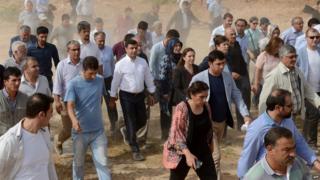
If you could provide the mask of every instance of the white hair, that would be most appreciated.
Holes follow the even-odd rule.
[[[21,41],[16,41],[12,43],[12,51],[14,52],[18,50],[18,48],[23,47],[26,49],[27,49],[27,47],[26,43],[25,43]]]

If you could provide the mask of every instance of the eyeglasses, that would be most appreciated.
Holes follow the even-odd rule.
[[[320,36],[308,36],[309,38],[313,40],[316,39],[320,39]]]
[[[297,58],[299,56],[297,55],[289,55],[291,56],[286,56],[287,58],[292,59]]]

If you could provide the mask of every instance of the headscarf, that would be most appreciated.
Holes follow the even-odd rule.
[[[174,46],[179,43],[180,43],[182,48],[183,44],[178,38],[171,38],[173,39],[169,40],[168,45],[166,47],[165,52],[171,59],[174,63],[175,64],[177,64],[181,57],[181,53],[177,54],[176,54],[172,51],[174,51]]]

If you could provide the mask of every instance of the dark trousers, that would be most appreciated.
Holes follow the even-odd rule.
[[[115,123],[116,123],[118,119],[118,114],[116,106],[115,108],[111,108],[109,107],[110,97],[109,91],[111,87],[112,77],[109,77],[104,79],[106,92],[107,92],[104,96],[104,98],[106,105],[108,113],[108,115],[110,123],[111,127],[110,125],[110,130],[113,131],[115,130]]]
[[[163,97],[160,91],[160,82],[155,80],[155,84],[157,89],[156,94],[159,103],[160,109],[160,118],[161,134],[161,138],[162,140],[166,140],[168,138],[170,126],[171,126],[171,116],[169,111],[170,111],[169,101],[164,98]]]
[[[146,108],[144,100],[145,96],[143,92],[137,94],[129,93],[124,91],[120,91],[119,93],[120,101],[123,113],[126,128],[127,132],[127,138],[129,142],[132,152],[140,152],[139,147],[137,141],[136,132],[146,124],[147,117],[146,114]]]
[[[197,158],[204,163],[202,165],[199,169],[195,170],[200,180],[216,180],[217,178],[216,172],[213,159],[211,154],[207,154],[202,157],[204,158],[198,157]],[[185,156],[183,156],[178,165],[176,168],[177,169],[171,169],[170,172],[170,180],[184,180],[187,175],[189,171],[190,167],[187,165]]]
[[[303,134],[305,138],[309,144],[317,145],[318,128],[318,124],[320,117],[320,113],[318,109],[308,101],[306,99],[305,104],[306,112],[306,116],[304,122],[303,130]]]
[[[251,90],[249,76],[247,75],[243,76],[240,76],[242,77],[238,80],[235,80],[236,85],[241,92],[241,94],[245,104],[246,104],[248,110],[250,110],[251,100]],[[237,107],[236,109],[237,125],[237,129],[240,130],[242,125],[244,124],[244,120]]]
[[[48,81],[49,87],[52,93],[53,87],[53,83],[52,76],[44,76],[46,77]]]

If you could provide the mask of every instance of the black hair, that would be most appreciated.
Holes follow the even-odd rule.
[[[240,18],[235,21],[235,25],[240,21],[244,22],[246,27],[248,24],[248,23],[245,19],[241,18]]]
[[[148,23],[144,21],[140,21],[138,24],[137,28],[140,29],[145,30],[145,32],[148,28]]]
[[[187,90],[187,94],[190,99],[192,94],[193,95],[200,93],[204,91],[207,91],[209,88],[209,86],[205,83],[201,81],[196,81],[192,83]]]
[[[313,25],[317,25],[320,24],[320,23],[319,19],[315,18],[310,18],[307,23],[307,24],[310,29]]]
[[[38,114],[38,113],[42,112],[46,113],[50,108],[50,107],[53,102],[54,101],[52,97],[40,93],[36,93],[29,97],[26,104],[26,117],[29,118],[35,118]]]
[[[208,56],[208,60],[209,62],[213,62],[217,60],[224,60],[225,58],[225,57],[224,53],[218,50],[214,50],[210,52]]]
[[[42,34],[48,34],[49,32],[48,28],[44,26],[39,26],[36,31],[37,33],[37,35]]]
[[[281,106],[285,106],[285,99],[287,96],[291,96],[291,93],[289,91],[282,89],[276,89],[271,92],[271,93],[267,98],[266,102],[267,110],[273,111],[274,110],[276,105]]]
[[[282,127],[273,127],[268,131],[264,137],[264,146],[266,147],[270,145],[273,146],[275,146],[277,141],[281,138],[292,139],[293,139],[293,137],[292,133],[289,129]]]
[[[172,29],[168,30],[166,34],[166,38],[180,38],[180,36],[179,32],[175,29]]]
[[[90,69],[91,70],[98,70],[99,66],[99,64],[97,58],[93,56],[88,56],[84,58],[83,63],[83,70],[85,71]]]
[[[20,77],[22,74],[20,70],[16,67],[9,67],[5,69],[3,73],[3,80],[9,80],[10,76]]]
[[[127,33],[124,37],[124,40],[125,42],[129,40],[130,39],[134,38],[136,36],[134,34],[130,33],[128,35]]]
[[[80,33],[81,29],[82,30],[90,29],[89,30],[91,29],[90,23],[86,21],[80,21],[77,26],[78,33]]]
[[[130,40],[125,41],[125,45],[126,49],[129,45],[136,45],[139,43],[137,41],[133,39],[128,39]]]

